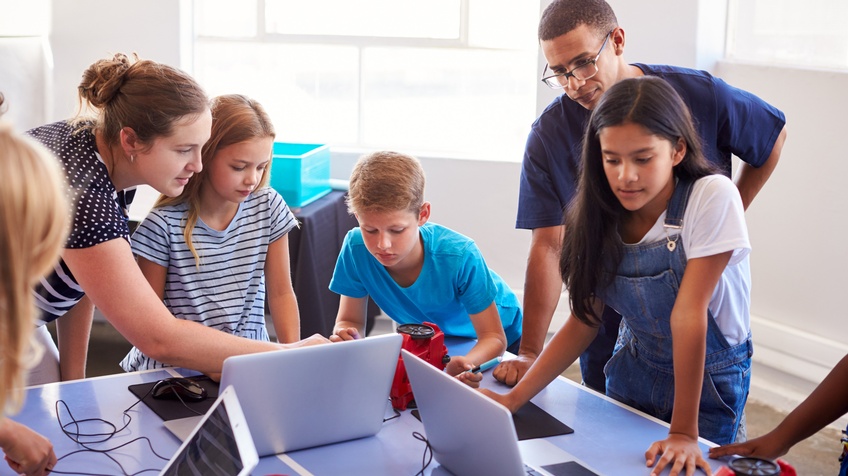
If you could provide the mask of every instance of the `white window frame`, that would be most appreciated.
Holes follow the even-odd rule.
[[[334,146],[334,155],[338,152],[356,154],[363,152],[368,148],[363,139],[362,126],[362,115],[365,86],[361,76],[363,69],[363,49],[371,47],[399,47],[498,50],[511,50],[511,48],[490,48],[472,45],[469,38],[470,6],[469,0],[460,0],[460,29],[458,39],[445,39],[394,37],[372,37],[341,35],[312,35],[273,33],[266,31],[265,0],[256,0],[256,35],[242,38],[194,34],[192,45],[208,42],[255,42],[297,45],[340,45],[357,48],[358,52],[358,69],[360,73],[357,95],[359,120],[356,125],[357,145],[348,145]],[[532,122],[561,91],[552,90],[538,79],[546,61],[538,47],[537,61],[535,75],[535,114],[526,123],[528,133]],[[475,157],[462,154],[431,152],[428,156],[439,157],[488,160],[492,157]],[[498,162],[521,162],[522,154],[513,154],[509,156],[492,159]],[[540,12],[549,4],[551,0],[537,0]],[[193,22],[195,17],[193,12],[192,16]]]

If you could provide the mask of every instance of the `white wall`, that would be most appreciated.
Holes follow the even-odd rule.
[[[180,40],[191,33],[189,19],[183,13],[190,0],[149,0],[144,2],[96,0],[53,1],[52,6],[52,30],[49,38],[53,49],[54,65],[54,98],[52,120],[60,120],[75,114],[78,103],[76,89],[86,68],[99,59],[107,58],[116,53],[138,53],[142,58],[158,61],[177,67],[186,68],[191,60]]]
[[[707,69],[735,85],[755,93],[786,112],[789,136],[779,167],[747,214],[752,242],[754,363],[765,370],[755,370],[755,380],[767,375],[773,378],[760,387],[776,386],[774,394],[791,395],[788,406],[807,393],[848,350],[845,312],[840,299],[848,263],[848,248],[842,245],[846,231],[844,180],[848,167],[840,137],[844,111],[848,109],[848,73],[801,71],[718,62],[723,50],[725,2],[710,0],[683,2],[677,0],[611,1],[627,34],[626,59],[631,62],[664,63]],[[52,44],[56,65],[55,83],[56,119],[71,114],[79,75],[93,61],[114,51],[138,51],[142,56],[179,66],[191,64],[180,48],[183,3],[164,0],[133,3],[125,1],[80,0],[73,2],[54,1]],[[475,238],[490,265],[520,294],[530,233],[514,229],[520,164],[512,163],[421,158],[428,177],[427,198],[433,203],[433,219]],[[345,179],[357,154],[334,154],[333,177]],[[540,92],[540,109],[553,96]],[[562,322],[566,306],[560,306],[556,323]]]
[[[0,15],[0,91],[5,99],[2,112],[3,121],[10,122],[17,130],[26,130],[44,123],[48,117],[51,103],[52,56],[47,38],[50,28],[50,10],[51,4],[49,0],[31,0],[24,4],[11,0],[0,0],[0,11],[5,12],[16,11],[17,15]]]

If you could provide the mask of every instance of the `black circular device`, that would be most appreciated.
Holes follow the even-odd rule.
[[[781,472],[780,467],[777,463],[769,460],[751,457],[740,457],[729,462],[729,466],[734,472],[736,476],[779,476]]]
[[[430,326],[422,324],[404,324],[397,327],[397,332],[400,333],[410,335],[414,339],[424,339],[433,337],[435,333],[434,329]]]

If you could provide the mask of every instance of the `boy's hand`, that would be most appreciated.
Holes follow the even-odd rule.
[[[482,372],[474,373],[470,371],[464,371],[457,375],[456,378],[467,385],[473,388],[479,388],[480,383],[483,377]]]
[[[470,362],[465,356],[452,356],[445,368],[445,372],[452,376],[458,376],[462,372],[472,369],[474,367],[474,363]]]
[[[330,342],[337,342],[360,339],[361,337],[357,329],[353,327],[345,328],[338,329],[336,333],[330,336]]]

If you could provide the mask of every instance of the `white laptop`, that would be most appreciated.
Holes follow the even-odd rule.
[[[188,436],[160,474],[162,476],[186,475],[211,476],[248,476],[258,463],[258,455],[235,390],[231,387],[225,387],[213,405]]]
[[[390,388],[397,365],[402,341],[401,334],[387,334],[350,341],[276,351],[229,357],[224,361],[220,385],[222,389],[230,385],[238,391],[246,419],[260,457],[375,435],[381,428],[388,409]],[[182,439],[187,429],[196,425],[197,417],[164,422],[167,428]]]
[[[402,356],[427,438],[437,462],[456,476],[475,475],[504,475],[513,476],[526,474],[587,476],[600,474],[566,451],[543,439],[518,440],[511,413],[503,406],[409,352],[402,350]],[[553,474],[542,467],[557,466]]]

